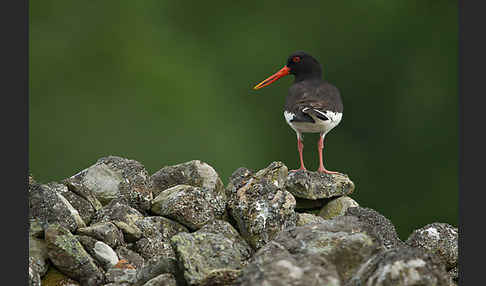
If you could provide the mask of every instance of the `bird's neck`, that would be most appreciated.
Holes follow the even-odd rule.
[[[295,75],[295,81],[293,82],[299,82],[307,80],[318,80],[322,79],[322,72],[320,71],[315,71],[311,73],[306,73]]]

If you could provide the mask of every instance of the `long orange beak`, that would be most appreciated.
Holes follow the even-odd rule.
[[[277,80],[282,77],[289,75],[291,69],[286,66],[283,67],[283,68],[276,73],[264,80],[255,86],[253,89],[256,90],[269,85]]]

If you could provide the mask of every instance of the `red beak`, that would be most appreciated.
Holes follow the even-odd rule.
[[[283,67],[283,68],[276,73],[264,80],[255,86],[253,89],[256,90],[269,85],[277,80],[282,77],[289,75],[291,69],[286,66]]]

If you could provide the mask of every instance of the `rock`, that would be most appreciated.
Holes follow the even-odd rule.
[[[177,270],[177,261],[175,253],[170,242],[171,237],[181,232],[188,232],[188,229],[182,225],[169,219],[158,216],[154,216],[150,217],[146,217],[136,222],[137,227],[142,231],[142,238],[135,243],[134,250],[142,256],[145,260],[145,264],[138,274],[138,280],[145,282],[163,273],[171,273],[176,274]]]
[[[449,270],[457,266],[458,256],[458,229],[446,223],[432,223],[414,231],[406,241],[406,244],[412,247],[416,247],[424,249],[438,255],[446,265],[446,269]]]
[[[235,221],[238,228],[241,234],[254,249],[258,249],[274,238],[282,230],[296,225],[297,216],[294,211],[295,205],[295,198],[283,188],[284,184],[284,179],[288,170],[286,166],[280,162],[274,162],[265,169],[261,170],[255,174],[248,169],[242,168],[235,171],[231,177],[226,191],[229,198],[228,207],[231,216]]]
[[[52,224],[45,230],[45,237],[47,244],[47,252],[50,260],[62,273],[84,285],[101,285],[104,279],[104,275],[94,262],[92,258],[86,251],[74,235],[69,232],[69,230],[58,224]]]
[[[209,221],[216,219],[223,219],[226,215],[225,209],[226,205],[223,192],[217,193],[213,190],[203,187],[195,187],[188,185],[178,185],[161,192],[152,202],[152,206],[151,210],[153,213],[171,218],[193,230],[197,230]]]
[[[162,274],[148,281],[147,283],[143,284],[143,286],[177,286],[175,277],[172,274],[168,273],[164,273],[166,274]]]
[[[359,205],[356,201],[351,198],[347,196],[343,196],[332,199],[320,210],[319,216],[325,219],[331,219],[337,216],[344,215],[347,209],[351,207],[359,207]]]
[[[117,254],[119,259],[122,260],[126,260],[126,261],[137,269],[141,269],[144,265],[144,260],[142,256],[136,252],[123,246],[119,246],[119,247],[115,249],[116,254]]]
[[[328,174],[303,170],[301,171],[289,172],[285,186],[286,190],[293,194],[296,197],[313,200],[333,197],[347,195],[351,194],[354,190],[355,187],[353,182],[344,174]]]
[[[108,245],[101,241],[97,241],[94,246],[93,250],[98,261],[99,261],[105,266],[105,270],[117,264],[119,260],[117,255],[113,249]]]
[[[53,223],[59,224],[68,229],[69,231],[74,232],[77,228],[86,226],[83,220],[76,209],[58,192],[45,185],[34,184],[36,185],[29,185],[29,219],[36,219],[46,226]]]
[[[77,194],[69,190],[66,185],[55,182],[51,182],[47,184],[49,188],[59,193],[76,209],[83,220],[85,224],[89,224],[93,215],[96,211],[96,210],[89,201],[85,199]]]
[[[141,238],[142,234],[141,230],[137,227],[134,225],[130,225],[122,221],[113,221],[113,222],[117,227],[117,228],[121,230],[124,236],[124,240],[129,243],[134,242]]]
[[[302,263],[311,255],[317,255],[324,259],[331,264],[335,266],[339,280],[343,282],[350,278],[359,267],[372,256],[383,250],[382,243],[379,238],[370,225],[359,221],[357,218],[349,216],[340,216],[330,220],[326,220],[318,224],[309,224],[297,227],[289,228],[281,232],[270,242],[259,250],[251,261],[259,260],[258,264],[275,261],[275,257],[282,255],[285,259],[289,252],[296,261],[288,260],[292,265]],[[334,277],[331,271],[328,277]]]
[[[178,258],[179,264],[179,268],[184,271],[184,278],[189,285],[230,285],[237,276],[251,254],[251,249],[248,244],[241,239],[234,228],[228,222],[219,221],[212,224],[205,229],[201,229],[193,233],[180,233],[171,238],[171,242]],[[222,233],[213,233],[219,229],[225,232]]]
[[[105,243],[111,247],[115,248],[120,245],[125,245],[123,234],[121,230],[116,227],[114,223],[108,222],[101,222],[95,223],[90,225],[90,226],[78,229],[77,233],[81,235],[85,235],[90,236]]]
[[[55,267],[51,267],[45,276],[44,276],[40,285],[45,286],[79,286],[82,285],[78,282],[69,278],[62,273],[58,271]]]
[[[39,277],[39,283],[41,278],[45,275],[49,267],[48,257],[47,250],[47,246],[45,241],[34,237],[29,235],[29,269],[31,269],[34,274],[35,272]],[[37,276],[35,275],[33,274],[33,276]]]
[[[35,267],[32,267],[32,263],[30,259],[29,259],[28,278],[28,285],[31,286],[41,286],[41,279],[40,275],[36,269]]]
[[[296,224],[296,226],[302,226],[308,224],[318,223],[322,223],[326,220],[324,218],[312,214],[306,213],[297,213],[298,218]]]
[[[66,184],[79,191],[84,188],[92,192],[102,205],[106,205],[112,200],[116,198],[123,197],[131,207],[143,212],[150,208],[150,201],[152,198],[152,188],[150,183],[148,174],[143,165],[136,161],[114,156],[108,156],[100,159],[93,165],[65,180]]]
[[[127,283],[130,285],[132,285],[137,282],[137,271],[136,269],[128,268],[121,268],[111,267],[106,273],[106,280],[109,282],[113,282],[119,284],[123,283]]]
[[[47,228],[48,225],[47,224],[42,222],[40,219],[34,218],[29,218],[29,236],[31,236],[37,238],[44,238],[44,229]]]
[[[361,221],[369,224],[380,238],[385,248],[388,249],[401,246],[404,246],[404,244],[400,239],[397,234],[394,226],[388,219],[376,211],[372,209],[368,208],[356,207],[351,207],[346,210],[345,215],[353,216],[357,218]]]
[[[238,232],[229,222],[221,220],[214,220],[206,224],[197,232],[202,233],[202,232],[209,233],[220,234],[233,241],[238,245],[242,245],[246,248],[250,249],[251,253],[253,250],[249,246],[247,242],[242,238]]]
[[[453,268],[449,270],[448,269],[448,273],[452,280],[456,283],[460,282],[459,281],[459,275],[458,266],[457,266]]]
[[[222,182],[215,170],[208,164],[199,160],[194,160],[188,162],[162,168],[151,176],[150,180],[153,186],[154,197],[158,196],[161,192],[178,185],[189,185],[195,187],[205,188],[214,193],[221,193],[225,190]]]
[[[114,199],[107,205],[98,210],[92,220],[92,224],[103,222],[111,222],[116,225],[122,222],[127,226],[121,229],[125,237],[123,238],[131,240],[139,234],[141,235],[141,232],[136,225],[135,222],[144,218],[143,214],[137,210],[129,206],[127,201],[122,198],[120,199]]]
[[[322,285],[335,286],[341,285],[339,276],[334,265],[330,263],[323,257],[317,254],[301,254],[293,255],[278,245],[274,245],[273,241],[267,243],[273,247],[263,248],[257,253],[250,264],[244,268],[241,276],[239,277],[234,285],[249,286],[267,285],[270,286],[285,286],[289,285],[294,286]],[[262,251],[265,248],[265,253]]]
[[[413,248],[405,246],[389,249],[376,255],[363,264],[346,286],[371,285],[375,286],[390,285],[398,286],[421,285],[450,286],[452,282],[448,276],[444,266],[438,257],[421,249]]]

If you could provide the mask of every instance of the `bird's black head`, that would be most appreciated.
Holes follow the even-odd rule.
[[[308,79],[317,78],[321,78],[322,74],[322,68],[319,62],[313,57],[309,54],[303,51],[296,51],[289,56],[286,65],[280,70],[276,73],[266,79],[255,86],[254,89],[259,89],[265,86],[269,85],[277,80],[282,77],[290,74],[294,74],[296,82]]]
[[[321,65],[314,57],[307,53],[303,51],[296,51],[288,57],[286,66],[290,69],[288,73],[295,75],[296,81],[300,81],[309,78],[315,78],[313,77],[321,78],[322,74],[322,69]]]

